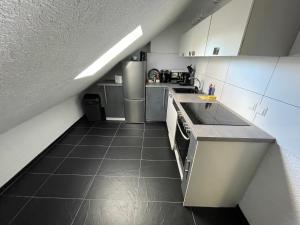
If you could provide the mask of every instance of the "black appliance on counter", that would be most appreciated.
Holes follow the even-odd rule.
[[[181,85],[185,86],[189,86],[194,85],[194,80],[190,78],[193,78],[195,73],[195,71],[192,66],[193,65],[190,65],[187,67],[188,71],[189,72],[185,72],[181,74],[181,79],[178,83]]]
[[[160,78],[160,82],[164,83],[168,83],[171,82],[171,72],[168,70],[160,70],[159,76]]]

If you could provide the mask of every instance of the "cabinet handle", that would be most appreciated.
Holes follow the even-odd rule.
[[[269,109],[267,108],[269,107],[265,108],[264,107],[263,111],[257,113],[257,115],[259,115],[263,117],[265,117]]]
[[[251,107],[248,108],[252,111],[256,111],[258,104],[259,103],[256,103]]]
[[[107,99],[106,86],[104,86],[104,93],[105,103],[107,106],[108,102]]]
[[[269,109],[268,110],[268,106],[263,112],[263,116],[265,117]]]
[[[184,167],[184,171],[186,174],[186,178],[187,180],[188,176],[190,168],[191,161],[186,158]]]
[[[165,108],[165,101],[166,89],[164,88],[163,101],[163,108]]]
[[[219,55],[220,48],[219,47],[215,47],[213,50],[213,55]]]

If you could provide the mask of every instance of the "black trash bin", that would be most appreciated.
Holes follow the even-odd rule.
[[[83,106],[85,114],[88,120],[91,121],[105,120],[105,115],[104,110],[101,106],[101,99],[99,95],[97,94],[85,94],[83,98]]]

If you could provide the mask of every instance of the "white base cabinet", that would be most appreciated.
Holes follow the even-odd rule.
[[[171,147],[171,149],[174,149],[175,135],[176,131],[177,117],[177,112],[173,104],[173,97],[171,93],[170,92],[168,99],[167,115],[166,120],[168,131],[169,138]]]
[[[192,138],[187,158],[190,163],[183,175],[182,185],[182,189],[184,197],[184,206],[213,207],[235,207],[240,201],[255,173],[255,171],[270,145],[270,143],[242,142],[210,141],[197,141]]]

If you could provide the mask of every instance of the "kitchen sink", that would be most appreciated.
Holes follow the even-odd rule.
[[[197,90],[198,89],[192,88],[173,88],[173,89],[175,93],[188,94],[203,94]]]

